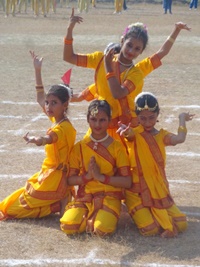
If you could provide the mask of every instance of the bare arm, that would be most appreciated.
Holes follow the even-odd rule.
[[[118,99],[122,98],[129,94],[129,91],[124,87],[120,84],[117,78],[114,74],[112,65],[112,61],[114,54],[114,49],[110,49],[105,55],[104,60],[104,64],[107,75],[106,76],[109,86],[111,92],[113,96],[113,98]]]
[[[127,177],[121,176],[108,176],[100,173],[99,170],[99,166],[97,165],[94,157],[93,156],[90,160],[88,171],[89,172],[81,176],[72,176],[67,179],[68,185],[80,185],[85,184],[92,180],[97,180],[102,183],[111,185],[111,186],[123,188],[130,188],[132,184],[132,180],[131,176],[125,176]]]
[[[156,53],[159,56],[160,60],[167,55],[170,51],[177,37],[182,29],[184,29],[189,31],[192,29],[188,27],[187,24],[186,24],[182,22],[177,22],[175,25],[174,29],[170,35],[166,40],[162,46]]]
[[[131,127],[129,126],[131,125],[130,122],[128,126],[124,124],[121,123],[121,121],[119,121],[118,124],[119,127],[117,131],[115,132],[117,133],[121,136],[122,136],[128,140],[129,141],[133,141],[134,137],[134,133]]]
[[[41,71],[42,66],[43,58],[38,58],[37,54],[36,56],[34,52],[35,51],[30,51],[31,56],[33,60],[33,63],[35,71],[36,89],[37,97],[37,101],[42,108],[44,109],[45,105],[45,94],[43,86]]]
[[[89,176],[88,172],[87,174],[85,174],[81,176],[70,176],[67,180],[68,185],[72,186],[75,185],[81,185],[85,184],[91,180],[93,179]]]
[[[52,137],[50,135],[40,136],[39,137],[33,136],[29,136],[29,133],[28,133],[24,136],[23,137],[27,144],[32,143],[36,144],[38,146],[43,146],[47,144],[51,144],[53,141],[52,142]]]
[[[185,113],[181,113],[179,116],[179,124],[178,131],[177,135],[173,135],[171,138],[171,144],[174,145],[181,143],[183,143],[185,141],[187,133],[186,122],[187,121],[189,121],[193,119],[194,115],[194,114]]]
[[[67,30],[67,34],[66,34],[64,47],[63,56],[63,60],[72,64],[76,64],[77,60],[77,54],[74,53],[73,46],[73,28],[74,28],[76,23],[80,24],[83,20],[83,18],[79,16],[74,16],[74,8],[72,8],[72,12],[70,18]]]
[[[90,166],[89,168],[92,176],[94,180],[97,180],[102,183],[111,185],[111,186],[123,188],[130,188],[132,184],[132,180],[131,176],[125,176],[127,177],[121,176],[108,176],[104,174],[100,173],[99,168],[99,167],[96,162],[94,157],[92,157],[90,162]]]
[[[73,102],[80,102],[84,100],[85,100],[82,94],[83,93],[76,93],[78,94],[73,94],[73,96],[72,96],[70,101]]]

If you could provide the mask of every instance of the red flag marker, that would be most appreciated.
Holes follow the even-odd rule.
[[[70,80],[72,69],[72,68],[68,70],[61,78],[64,83],[64,84],[68,84],[69,85],[70,84]]]

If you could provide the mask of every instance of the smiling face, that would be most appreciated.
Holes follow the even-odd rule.
[[[135,59],[143,52],[143,47],[144,49],[143,41],[139,38],[131,37],[123,41],[123,44],[121,50],[120,56],[120,60],[127,60],[127,62],[130,62]]]
[[[62,103],[60,99],[52,94],[46,96],[45,104],[45,108],[46,114],[50,117],[54,117],[56,121],[57,122],[64,118],[64,115],[68,105],[68,102]]]
[[[153,130],[156,123],[157,122],[158,114],[157,112],[153,112],[148,110],[144,110],[139,113],[138,118],[139,124],[143,126],[145,131],[151,132]]]
[[[98,113],[97,113],[94,115],[90,114],[88,117],[88,122],[92,132],[92,136],[96,139],[101,139],[106,136],[107,132],[108,124],[109,126],[109,121],[110,121],[108,116],[106,112],[100,109],[99,108]]]

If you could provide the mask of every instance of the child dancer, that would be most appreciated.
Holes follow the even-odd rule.
[[[138,228],[141,234],[147,236],[159,234],[163,237],[173,237],[187,229],[187,223],[185,214],[182,213],[176,205],[170,193],[169,187],[165,172],[165,163],[166,157],[165,146],[174,146],[185,141],[187,132],[186,121],[191,121],[195,114],[183,113],[179,114],[179,124],[177,134],[174,134],[164,129],[156,130],[156,124],[159,113],[159,105],[157,99],[153,94],[146,92],[138,95],[135,100],[136,112],[140,125],[135,128],[131,128],[119,123],[119,127],[118,132],[128,140],[127,144],[132,172],[132,181],[133,183],[131,189],[126,189],[125,195],[126,193],[125,201],[128,211]]]
[[[125,124],[131,123],[131,126],[134,127],[138,125],[137,117],[134,111],[134,102],[132,101],[138,94],[142,92],[145,77],[162,64],[161,61],[170,51],[178,35],[182,29],[189,30],[191,29],[186,24],[181,22],[176,23],[172,32],[158,51],[153,55],[135,64],[133,61],[142,54],[146,47],[148,42],[148,37],[147,28],[141,23],[136,23],[129,25],[125,30],[121,42],[121,49],[119,53],[115,54],[115,48],[107,50],[105,56],[103,52],[96,51],[96,52],[89,54],[75,54],[73,47],[73,29],[77,23],[82,23],[83,19],[82,17],[74,15],[74,8],[72,12],[67,29],[67,33],[64,42],[64,46],[63,59],[70,63],[82,67],[95,69],[95,86],[90,87],[84,91],[84,98],[90,100],[92,96],[97,99],[106,99],[109,104],[110,104],[112,112],[112,117],[109,125],[108,132],[113,138],[123,141],[120,136],[116,132],[118,128],[118,120]]]
[[[42,61],[39,62],[33,51],[32,53],[36,76],[36,87],[38,102],[41,94],[45,101],[46,102],[40,104],[44,109],[46,114],[52,122],[51,128],[42,136],[31,136],[27,133],[24,138],[27,143],[32,143],[38,146],[45,146],[46,157],[42,164],[41,170],[28,179],[24,187],[21,188],[11,194],[0,203],[0,220],[23,218],[35,218],[47,216],[52,213],[61,212],[62,208],[62,202],[70,202],[73,191],[73,187],[68,186],[66,180],[69,169],[68,164],[69,154],[75,142],[76,132],[66,115],[71,93],[69,88],[62,84],[52,86],[44,97],[44,90],[41,77],[41,67]]]
[[[68,185],[71,186],[78,185],[78,191],[74,201],[68,204],[64,214],[60,221],[62,230],[69,235],[84,232],[93,233],[102,236],[113,233],[116,229],[121,207],[121,201],[124,197],[122,188],[131,188],[131,180],[128,156],[123,145],[118,141],[108,135],[107,130],[111,116],[111,112],[109,104],[104,100],[93,100],[90,104],[88,109],[87,120],[91,129],[91,135],[85,137],[74,146],[70,158],[70,174],[68,180]]]

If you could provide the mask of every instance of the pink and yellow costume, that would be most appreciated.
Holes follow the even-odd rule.
[[[128,211],[142,235],[153,235],[159,233],[160,229],[167,230],[172,233],[183,232],[187,227],[186,215],[182,213],[175,204],[169,190],[169,187],[165,172],[166,158],[165,146],[171,146],[170,139],[173,134],[163,129],[160,130],[159,133],[153,136],[144,130],[142,126],[139,126],[133,129],[134,133],[135,133],[133,142],[127,142],[132,172],[133,182],[132,188],[125,190],[126,198],[125,202],[128,208]]]
[[[81,233],[85,231],[99,233],[102,235],[113,233],[116,229],[117,224],[120,213],[121,201],[124,198],[123,189],[99,182],[95,180],[91,180],[87,184],[79,186],[75,200],[67,205],[66,210],[63,216],[60,220],[61,224],[61,228],[65,233],[70,234]],[[91,157],[95,156],[96,161],[100,169],[100,173],[110,176],[118,175],[119,176],[124,176],[124,179],[130,175],[130,170],[128,156],[123,145],[118,141],[114,140],[107,148],[99,143],[96,150],[93,149],[94,143],[89,137],[85,137],[82,141],[80,141],[75,145],[70,157],[70,176],[76,175],[81,175],[87,172],[89,163]]]
[[[73,188],[68,186],[66,181],[69,170],[68,161],[70,152],[74,144],[76,136],[76,131],[67,118],[63,121],[53,126],[48,130],[47,134],[52,136],[52,140],[58,140],[51,144],[46,144],[45,147],[46,157],[43,162],[41,170],[28,179],[25,186],[12,193],[0,203],[0,220],[19,218],[34,218],[43,217],[55,212],[59,212],[61,208],[60,200],[67,198],[70,202],[73,191]]]
[[[106,100],[111,107],[112,111],[112,118],[108,129],[108,133],[115,139],[117,139],[123,142],[123,138],[121,138],[119,134],[115,133],[118,128],[118,122],[121,121],[122,123],[127,125],[131,122],[131,127],[136,127],[138,124],[137,117],[135,113],[134,99],[138,94],[142,92],[144,82],[144,78],[155,69],[161,65],[161,62],[159,58],[156,54],[143,60],[139,62],[135,65],[121,73],[120,72],[120,67],[116,54],[113,60],[113,64],[114,72],[120,84],[127,88],[129,92],[127,96],[119,99],[115,99],[112,95],[106,78],[106,74],[104,64],[104,56],[103,52],[93,52],[95,53],[84,55],[78,55],[77,62],[77,66],[95,69],[95,83],[84,90],[82,94],[84,98],[88,101],[90,101],[95,98],[101,100]]]

